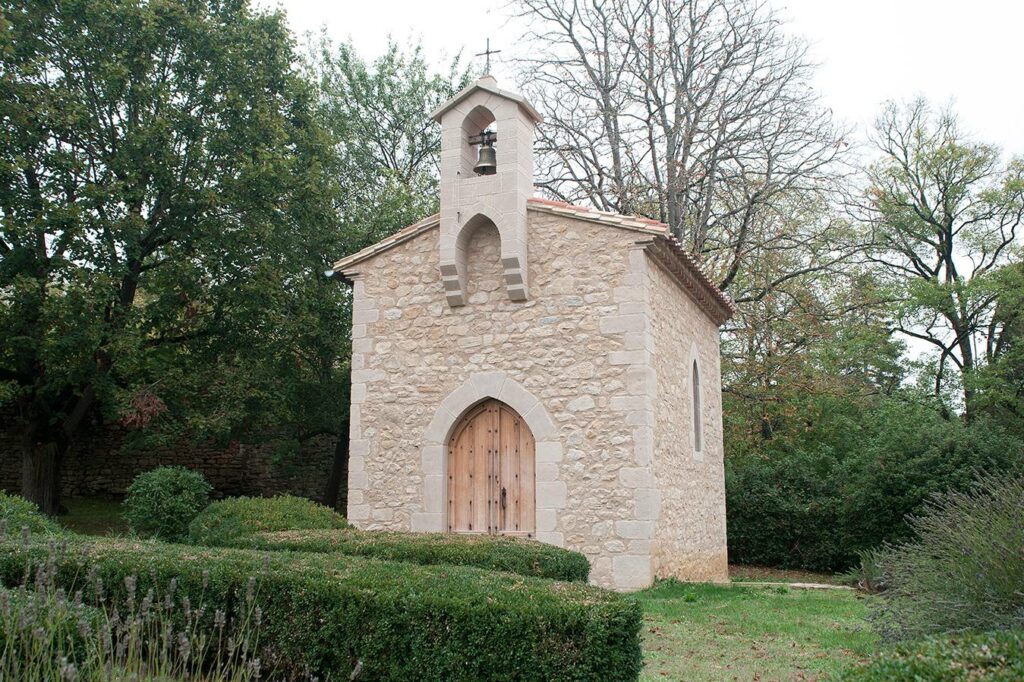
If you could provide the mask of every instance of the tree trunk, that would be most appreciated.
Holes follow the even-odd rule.
[[[334,457],[330,474],[327,482],[323,500],[323,504],[338,511],[343,515],[347,515],[348,481],[349,453],[349,437],[346,429],[338,438],[335,448]]]
[[[27,438],[23,448],[22,481],[21,491],[24,498],[36,504],[46,516],[56,516],[60,510],[60,468],[66,447],[55,441],[36,443]]]

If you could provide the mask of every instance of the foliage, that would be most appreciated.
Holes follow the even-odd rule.
[[[937,633],[953,633],[1024,628],[1024,473],[987,474],[965,491],[954,491],[938,496],[910,521],[916,536],[915,541],[888,548],[879,558],[886,587],[879,607],[872,615],[873,624],[887,638],[904,640]]]
[[[447,564],[465,566],[559,580],[587,582],[590,566],[585,556],[580,553],[521,538],[371,531],[348,530],[331,530],[267,532],[233,539],[227,546],[244,547],[263,550],[333,553],[428,565]]]
[[[327,554],[286,553],[207,548],[199,552],[191,547],[101,538],[86,547],[79,541],[53,559],[55,584],[71,594],[81,589],[86,599],[94,598],[95,584],[84,578],[91,573],[101,579],[111,599],[125,598],[125,576],[137,576],[137,593],[166,592],[173,578],[180,594],[201,594],[208,609],[228,609],[245,595],[253,575],[258,577],[262,623],[260,634],[260,659],[278,661],[281,675],[308,672],[333,679],[348,679],[357,666],[368,679],[496,679],[635,680],[640,668],[641,609],[635,599],[579,583],[558,582],[455,566],[432,567]],[[10,585],[21,579],[27,559],[47,560],[47,547],[2,541],[0,545],[0,583]]]
[[[927,398],[903,391],[891,397],[856,401],[813,394],[790,404],[789,427],[776,423],[772,437],[761,441],[753,450],[729,453],[726,460],[729,556],[735,562],[834,571],[845,570],[857,564],[857,552],[908,538],[912,530],[905,516],[919,510],[930,495],[968,486],[978,469],[1006,470],[1022,460],[1024,448],[1019,438],[983,417],[970,424],[945,417]]]
[[[101,577],[95,573],[88,576],[90,600],[83,599],[84,590],[71,593],[59,584],[53,568],[63,552],[52,545],[47,556],[35,562],[31,557],[22,569],[24,581],[13,590],[0,586],[0,679],[105,681],[201,679],[213,682],[240,682],[258,679],[269,667],[257,657],[261,612],[255,601],[256,590],[234,603],[235,612],[208,608],[201,593],[190,595],[178,591],[173,580],[162,592],[150,586],[143,595],[138,592],[138,577],[125,574],[118,597],[107,600]]]
[[[27,587],[17,590],[0,587],[0,680],[61,680],[81,678],[90,679],[88,675],[82,675],[83,670],[93,666],[85,652],[86,647],[99,640],[84,638],[84,633],[92,631],[100,620],[100,612],[84,604],[69,599],[50,584],[29,592]]]
[[[281,495],[270,498],[258,498],[242,497],[228,498],[212,503],[194,518],[188,528],[188,541],[192,544],[221,547],[232,547],[247,546],[249,538],[258,533],[281,531],[324,529],[341,529],[349,527],[345,519],[329,508],[308,499],[289,495]]]
[[[186,537],[190,523],[208,504],[212,487],[201,473],[179,466],[161,466],[138,475],[129,486],[123,505],[123,515],[133,531],[144,537],[153,537],[172,542],[181,541]]]
[[[853,567],[843,577],[846,582],[865,592],[879,592],[885,589],[884,567],[882,563],[885,555],[884,549],[868,549],[859,551],[857,560]]]
[[[1024,264],[1018,260],[1015,264],[1000,269],[994,276],[998,297],[993,314],[993,323],[1002,331],[988,356],[988,363],[963,379],[975,396],[976,411],[989,416],[1015,431],[1024,440]]]
[[[976,142],[964,133],[951,109],[934,112],[925,100],[919,99],[905,104],[889,103],[878,118],[874,139],[881,158],[868,169],[865,221],[872,226],[877,241],[871,259],[893,293],[897,331],[927,343],[935,355],[928,377],[936,395],[957,393],[969,418],[975,413],[977,397],[971,374],[995,360],[1007,330],[1013,332],[1011,319],[996,314],[1007,278],[1000,274],[1006,268],[1019,269],[1021,234],[1024,229],[1024,159],[1003,162],[999,148]]]
[[[66,531],[58,524],[42,515],[37,506],[18,496],[10,495],[0,490],[0,535],[21,533],[23,528],[27,528],[30,533],[57,536],[65,535]]]
[[[334,44],[324,32],[313,40],[304,64],[307,76],[317,89],[321,117],[339,145],[337,151],[340,166],[345,169],[342,216],[357,243],[349,244],[356,250],[387,236],[400,228],[436,211],[440,145],[440,130],[429,114],[469,83],[468,73],[460,68],[460,57],[454,58],[442,72],[431,72],[419,44],[405,50],[389,40],[387,50],[371,63],[364,61],[349,43]]]
[[[5,2],[0,19],[0,69],[3,73],[0,120],[0,298],[0,375],[5,403],[16,403],[25,442],[41,444],[30,452],[26,493],[50,514],[57,512],[58,471],[69,443],[99,415],[138,428],[146,425],[172,438],[217,436],[262,425],[278,403],[269,371],[256,371],[280,356],[280,318],[290,318],[291,291],[314,275],[322,280],[322,265],[308,258],[308,249],[331,231],[332,172],[317,161],[331,148],[316,121],[308,90],[295,69],[292,41],[282,14],[252,10],[246,1],[138,0],[76,0],[57,2]],[[321,295],[340,299],[343,293],[324,284]]]
[[[930,638],[885,651],[866,663],[852,667],[837,678],[843,682],[1014,682],[1024,678],[1024,634],[1020,631],[968,634],[947,638]]]

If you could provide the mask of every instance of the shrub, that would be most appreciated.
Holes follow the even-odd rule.
[[[189,524],[208,504],[212,487],[200,473],[178,466],[162,466],[137,476],[129,486],[123,505],[123,515],[133,531],[143,537],[154,537],[171,542],[183,540],[186,536]]]
[[[964,492],[952,492],[936,497],[919,516],[911,518],[910,522],[917,536],[916,541],[889,548],[878,557],[886,587],[881,602],[871,615],[879,632],[890,639],[909,639],[931,634],[1024,628],[1024,474],[985,475]]]
[[[963,635],[952,638],[932,638],[884,652],[867,663],[856,665],[838,677],[843,682],[948,682],[984,680],[995,682],[1016,682],[1024,678],[1024,633],[1020,631]]]
[[[57,536],[66,535],[67,531],[57,523],[44,516],[34,504],[18,496],[10,495],[0,491],[0,529],[12,534],[20,533],[22,528],[28,528],[30,533]]]
[[[759,461],[726,460],[728,548],[730,561],[735,563],[830,571],[846,566],[851,561],[840,531],[842,517],[840,491],[836,486],[835,463],[828,452],[817,455],[802,453]]]
[[[125,576],[138,576],[137,593],[166,591],[173,578],[181,594],[200,595],[210,609],[228,609],[250,590],[250,576],[258,575],[259,602],[264,610],[261,632],[261,658],[278,662],[277,670],[284,675],[309,671],[330,679],[349,679],[358,664],[365,679],[397,680],[418,679],[475,680],[535,679],[540,680],[636,680],[641,666],[640,631],[643,617],[637,600],[583,584],[551,581],[454,566],[431,567],[329,554],[301,553],[260,553],[248,550],[196,548],[152,542],[102,538],[93,540],[89,550],[83,552],[84,540],[73,540],[70,550],[52,558],[56,583],[70,594],[81,588],[87,600],[93,598],[99,581],[86,579],[91,573],[105,584],[109,600],[125,597]],[[48,549],[37,542],[27,548],[11,540],[0,540],[0,583],[11,585],[21,579],[28,554],[38,561],[47,561]]]
[[[427,565],[442,564],[461,565],[566,581],[587,581],[590,568],[588,560],[580,553],[530,540],[508,537],[366,531],[348,529],[342,530],[289,531],[256,534],[239,540],[234,546],[270,550],[284,550],[364,556],[393,561],[401,561]]]
[[[918,398],[901,394],[866,406],[816,396],[790,418],[790,430],[781,427],[755,446],[733,445],[725,458],[728,519],[729,557],[732,562],[824,571],[845,571],[857,565],[860,551],[910,539],[912,532],[906,516],[918,512],[932,495],[968,486],[978,469],[998,471],[1011,469],[1024,453],[1024,445],[1019,438],[980,415],[967,425],[960,419],[945,419],[934,406]]]
[[[884,550],[877,549],[858,551],[859,563],[844,575],[845,582],[865,592],[879,592],[885,589],[884,572],[882,561],[885,554]]]
[[[589,562],[582,554],[525,539],[506,537],[364,531],[350,528],[342,517],[324,506],[303,498],[280,496],[272,498],[229,498],[212,504],[192,522],[189,534],[189,543],[209,546],[340,554],[430,565],[435,564],[462,565],[553,579],[585,582],[589,575]]]
[[[246,545],[245,539],[257,533],[291,530],[334,529],[349,527],[344,518],[329,508],[308,499],[287,495],[268,498],[235,497],[214,502],[194,518],[189,526],[188,539],[191,544],[226,547]]]

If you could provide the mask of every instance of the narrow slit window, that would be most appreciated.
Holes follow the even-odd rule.
[[[699,454],[702,450],[702,425],[701,380],[697,361],[694,359],[692,367],[692,401],[693,417],[692,422],[694,451]]]

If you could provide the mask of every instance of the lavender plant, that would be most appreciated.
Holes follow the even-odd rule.
[[[952,491],[935,498],[920,515],[909,520],[916,535],[915,541],[883,549],[873,558],[880,568],[885,590],[872,615],[877,630],[887,639],[906,640],[934,634],[1024,629],[1024,472],[983,475],[966,491]]]
[[[152,586],[140,591],[138,576],[126,576],[121,590],[109,590],[95,570],[73,582],[82,586],[71,595],[58,586],[57,571],[60,555],[74,550],[51,539],[45,560],[27,560],[21,583],[12,589],[0,588],[0,680],[208,680],[212,682],[247,682],[260,679],[268,672],[259,655],[259,635],[263,617],[258,601],[258,578],[250,577],[244,595],[240,595],[233,610],[208,610],[202,596],[181,593],[174,579],[160,592]],[[27,546],[31,541],[27,527],[20,540]]]

